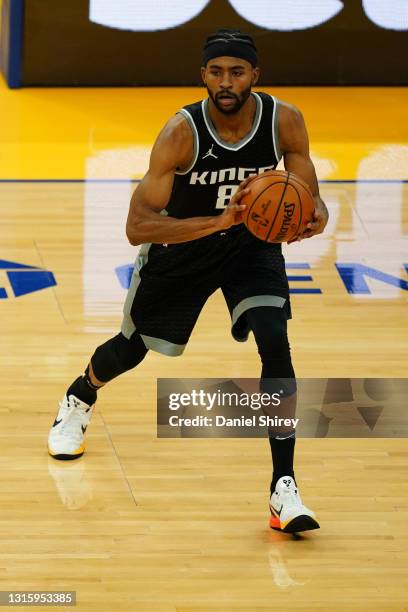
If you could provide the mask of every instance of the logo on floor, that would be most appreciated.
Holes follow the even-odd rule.
[[[334,264],[335,270],[348,294],[359,295],[376,295],[376,291],[371,289],[366,279],[378,281],[383,284],[402,290],[408,291],[408,281],[402,278],[384,272],[376,268],[358,263],[342,263],[338,262]],[[307,285],[314,282],[313,276],[310,275],[311,267],[309,263],[286,263],[287,275],[290,287],[290,294],[323,294],[322,289],[316,286],[312,287]],[[126,264],[115,269],[116,274],[121,285],[125,289],[129,288],[133,272],[134,264]],[[408,263],[401,264],[408,274]],[[307,283],[306,286],[296,286],[296,282]],[[307,271],[300,274],[297,272],[291,274],[290,270],[303,271]]]
[[[0,259],[0,299],[6,299],[13,296],[18,297],[52,287],[57,284],[54,274],[51,272],[38,267]],[[1,276],[1,272],[5,272],[7,278],[9,282],[10,288],[2,286]]]

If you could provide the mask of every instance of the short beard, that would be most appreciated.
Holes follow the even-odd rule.
[[[216,98],[207,87],[207,91],[212,101],[219,112],[226,115],[233,115],[239,112],[242,107],[248,99],[251,93],[251,87],[249,87],[245,90],[238,96],[235,94],[230,93],[230,95],[234,97],[236,102],[232,107],[227,109],[220,105]]]

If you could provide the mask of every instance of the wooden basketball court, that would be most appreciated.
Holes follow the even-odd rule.
[[[259,363],[253,339],[238,345],[230,336],[228,314],[221,295],[216,293],[206,305],[183,357],[169,358],[152,353],[136,368],[102,390],[88,435],[87,452],[80,460],[64,464],[47,457],[47,434],[67,385],[82,371],[96,346],[118,331],[126,291],[121,273],[134,259],[137,251],[126,242],[124,223],[131,193],[146,168],[150,146],[164,121],[181,106],[203,97],[202,89],[27,89],[11,91],[0,85],[1,134],[0,139],[0,288],[1,384],[0,407],[0,590],[76,591],[78,611],[249,612],[270,610],[408,612],[408,452],[406,439],[356,438],[298,439],[295,468],[303,499],[317,514],[322,528],[297,540],[268,529],[268,489],[271,469],[268,441],[256,439],[156,439],[156,378],[258,377]],[[289,333],[298,377],[406,377],[408,345],[407,288],[408,275],[407,89],[276,88],[274,94],[301,107],[308,126],[323,197],[332,214],[324,236],[285,247],[294,314]],[[380,273],[363,276],[369,291],[361,293],[361,265]]]

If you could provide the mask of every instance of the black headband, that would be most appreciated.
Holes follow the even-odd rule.
[[[212,59],[216,57],[227,56],[236,57],[248,61],[253,67],[257,67],[257,55],[256,48],[251,44],[244,40],[236,39],[238,38],[226,39],[222,37],[219,38],[215,38],[205,45],[203,52],[203,67]]]

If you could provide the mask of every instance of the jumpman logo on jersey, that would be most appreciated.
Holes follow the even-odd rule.
[[[212,144],[210,148],[206,154],[201,158],[204,159],[208,157],[215,157],[213,158],[218,159],[218,155],[217,157],[213,152],[213,150],[214,144]]]

